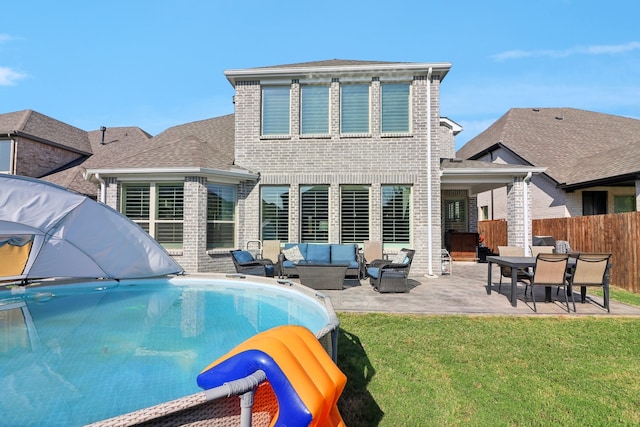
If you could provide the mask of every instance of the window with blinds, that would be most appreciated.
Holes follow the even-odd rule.
[[[301,86],[301,134],[305,135],[318,134],[329,134],[329,86]]]
[[[382,221],[383,243],[396,243],[409,244],[411,240],[410,230],[411,230],[411,186],[393,185],[395,186],[382,186]]]
[[[306,243],[328,243],[329,220],[328,185],[317,185],[315,186],[302,186],[300,190],[300,206],[301,242]]]
[[[236,200],[236,187],[224,185],[208,185],[207,212],[207,249],[222,248],[235,248],[235,222]]]
[[[132,183],[123,185],[122,192],[121,212],[139,225],[161,244],[167,248],[182,248],[183,242],[183,227],[184,195],[183,184]]]
[[[369,240],[369,212],[370,194],[368,186],[358,185],[341,186],[341,243],[361,243],[366,240]]]
[[[275,240],[288,241],[289,215],[289,186],[261,186],[261,240]]]
[[[156,184],[157,195],[155,238],[158,242],[169,248],[181,248],[183,240],[183,223],[184,201],[184,192],[182,184]]]
[[[290,131],[290,86],[268,86],[262,88],[262,135],[289,135]]]
[[[345,134],[356,133],[370,133],[369,114],[370,105],[369,100],[369,84],[345,84],[341,86],[341,133]]]
[[[142,227],[145,231],[149,232],[150,218],[150,184],[127,184],[123,186],[123,192],[121,212],[130,219]]]
[[[11,139],[0,139],[0,173],[11,173],[11,161],[12,157],[11,152],[12,152],[11,147]]]
[[[410,91],[410,85],[401,83],[399,84],[385,84],[381,85],[382,121],[382,133],[410,133],[409,107]]]

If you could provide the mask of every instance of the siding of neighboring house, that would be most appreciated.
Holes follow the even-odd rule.
[[[63,148],[21,137],[14,137],[16,150],[16,156],[15,173],[18,175],[28,176],[38,178],[48,174],[60,167],[78,159],[85,157],[75,152]]]
[[[300,136],[299,105],[300,87],[304,80],[295,80],[290,84],[291,90],[290,120],[291,129],[289,138],[275,138],[261,137],[261,85],[268,80],[240,82],[236,84],[235,104],[236,124],[235,140],[237,165],[260,172],[260,183],[254,188],[247,188],[246,197],[239,200],[239,243],[260,237],[260,185],[289,185],[289,242],[296,242],[300,240],[299,198],[301,185],[329,185],[329,242],[336,243],[340,241],[340,190],[342,185],[362,184],[370,186],[370,240],[381,240],[381,186],[395,184],[412,186],[412,245],[417,250],[412,267],[414,274],[427,272],[428,225],[427,126],[431,119],[432,160],[431,165],[432,235],[434,264],[439,266],[440,248],[440,207],[439,160],[442,155],[439,144],[439,79],[435,78],[431,83],[427,79],[403,75],[411,85],[412,130],[410,136],[381,136],[380,105],[380,81],[374,71],[370,76],[370,136],[340,136],[340,75],[330,80],[330,115],[329,134],[325,138]],[[427,87],[431,84],[431,117],[427,118]]]

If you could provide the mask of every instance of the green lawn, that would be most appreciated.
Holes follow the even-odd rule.
[[[339,313],[341,325],[338,349],[338,364],[349,380],[338,405],[347,426],[577,426],[640,425],[640,319],[608,317],[564,317],[430,316]]]

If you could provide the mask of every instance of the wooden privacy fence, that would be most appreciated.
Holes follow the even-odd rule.
[[[572,250],[578,252],[612,253],[612,265],[610,283],[615,286],[640,294],[640,252],[638,248],[640,241],[640,212],[561,218],[532,220],[532,236],[551,236],[558,240],[568,241]],[[480,234],[485,236],[485,245],[497,254],[497,245],[507,245],[507,222],[503,220],[479,221],[478,230]]]

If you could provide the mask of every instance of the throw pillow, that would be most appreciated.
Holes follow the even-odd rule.
[[[294,246],[290,248],[282,251],[282,252],[286,259],[295,262],[299,261],[304,260],[304,258],[300,251],[299,247],[298,246]]]
[[[395,258],[392,261],[392,263],[397,264],[405,264],[405,260],[407,257],[407,252],[405,251],[400,251],[396,254]]]

